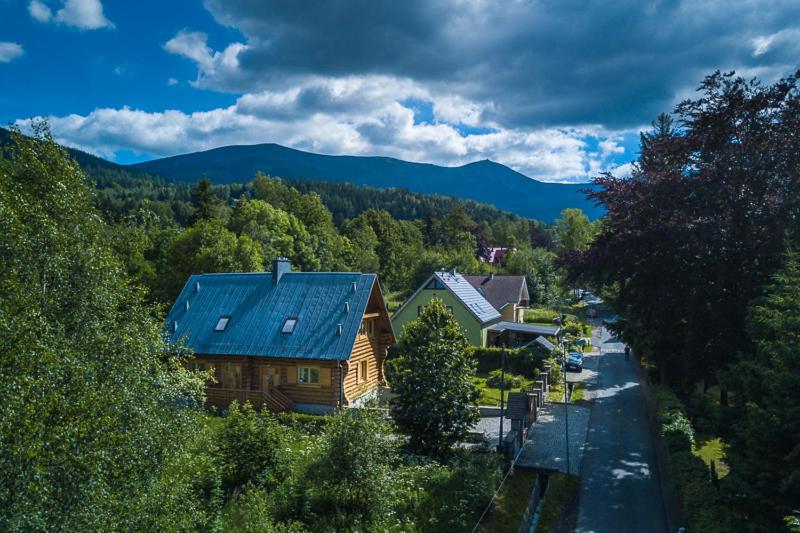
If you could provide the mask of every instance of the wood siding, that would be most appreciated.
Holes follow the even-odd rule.
[[[226,407],[232,400],[247,401],[259,407],[268,403],[264,398],[264,385],[267,377],[282,394],[295,403],[340,406],[340,366],[338,361],[311,359],[209,355],[198,354],[189,364],[204,365],[206,369],[213,368],[217,383],[208,383],[206,390],[207,401],[211,405]],[[373,287],[364,316],[364,327],[357,335],[349,360],[342,361],[345,405],[372,390],[384,381],[383,366],[388,346],[395,341],[390,322],[378,284]],[[301,366],[319,369],[320,384],[298,384],[298,370]],[[365,363],[366,375],[361,375],[362,363]]]

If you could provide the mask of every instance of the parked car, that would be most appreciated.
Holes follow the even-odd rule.
[[[582,371],[583,365],[583,358],[582,354],[576,351],[573,351],[568,353],[567,359],[565,365],[566,370],[571,370],[579,372]]]

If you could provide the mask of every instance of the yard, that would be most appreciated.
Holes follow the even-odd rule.
[[[488,374],[478,374],[472,381],[477,384],[481,394],[478,401],[479,405],[490,406],[500,406],[500,389],[489,386],[486,382],[488,377]],[[517,392],[530,385],[535,381],[523,378],[522,386],[515,388],[511,388],[507,389],[505,398],[507,402],[508,392]]]

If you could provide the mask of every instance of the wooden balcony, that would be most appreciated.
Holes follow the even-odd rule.
[[[248,402],[255,408],[260,409],[265,407],[273,412],[288,412],[292,410],[294,406],[294,402],[287,396],[279,390],[279,388],[273,385],[270,380],[267,390],[228,389],[230,388],[206,387],[206,399],[208,404],[217,407],[228,407],[234,400],[241,404]]]

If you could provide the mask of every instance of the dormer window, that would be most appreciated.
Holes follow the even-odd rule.
[[[229,322],[230,318],[229,316],[221,316],[218,320],[218,321],[214,329],[215,332],[224,332]]]
[[[287,318],[285,321],[281,330],[281,333],[287,334],[291,334],[293,333],[297,323],[298,318]]]

